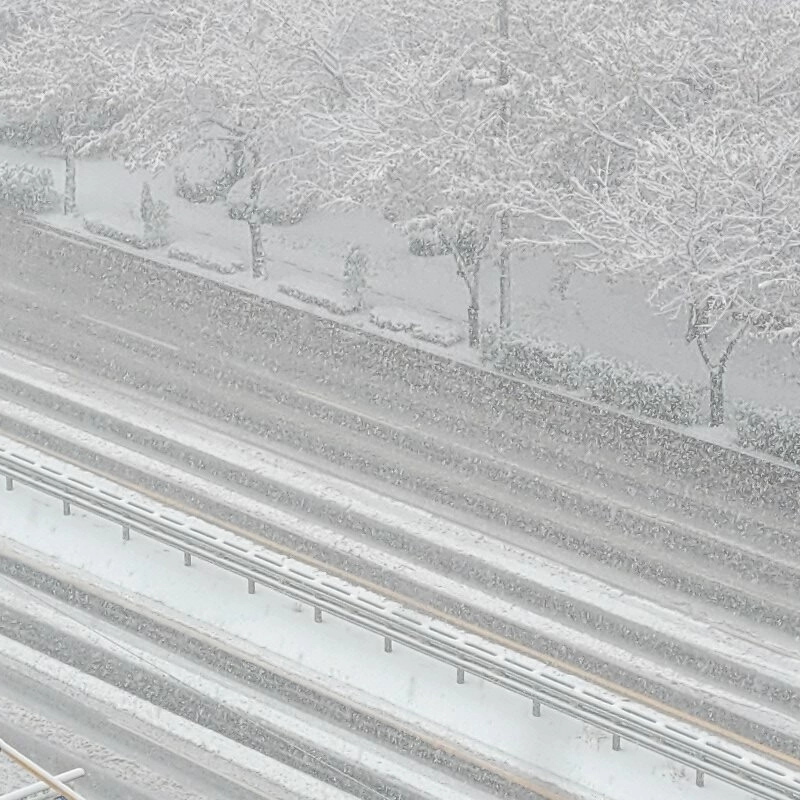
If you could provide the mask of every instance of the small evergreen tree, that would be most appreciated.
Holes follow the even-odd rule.
[[[169,212],[168,205],[162,201],[154,201],[149,182],[144,182],[140,202],[140,214],[144,227],[145,235],[150,239],[162,241],[166,241],[169,218]]]

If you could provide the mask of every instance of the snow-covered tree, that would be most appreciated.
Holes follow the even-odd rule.
[[[468,293],[469,340],[476,347],[480,337],[480,274],[483,261],[500,253],[499,219],[508,202],[507,188],[512,177],[503,156],[504,138],[508,136],[508,99],[517,93],[519,76],[512,71],[500,81],[497,28],[498,0],[481,0],[467,5],[458,2],[385,4],[379,22],[371,31],[383,57],[375,70],[360,69],[361,85],[337,115],[317,115],[309,129],[309,136],[326,142],[327,172],[331,179],[331,196],[354,203],[366,203],[383,209],[387,217],[413,234],[435,242],[434,251],[451,254]]]
[[[560,53],[562,68],[544,71],[538,90],[543,112],[540,123],[552,143],[550,174],[539,174],[519,183],[520,209],[532,210],[544,229],[530,238],[538,244],[554,245],[583,268],[638,279],[651,289],[651,302],[661,311],[689,317],[688,332],[710,374],[711,425],[720,425],[724,417],[723,376],[733,349],[743,335],[800,329],[800,248],[800,165],[796,113],[800,99],[799,47],[800,3],[763,0],[662,0],[650,3],[585,4],[574,41],[565,43]]]
[[[63,149],[66,165],[64,195],[64,213],[73,213],[76,209],[76,156],[98,145],[100,131],[108,128],[120,114],[128,99],[126,87],[135,64],[121,45],[123,39],[116,35],[120,31],[111,21],[118,22],[120,10],[117,0],[97,0],[75,5],[66,0],[56,0],[30,12],[16,16],[13,30],[0,46],[0,103],[6,123],[20,123],[51,128]]]
[[[349,91],[343,54],[358,50],[358,24],[368,0],[322,0],[309,4],[278,0],[204,0],[176,7],[167,0],[149,0],[152,23],[143,31],[141,48],[148,56],[136,79],[137,113],[127,115],[106,138],[112,152],[123,158],[130,167],[142,167],[156,171],[206,140],[225,141],[238,155],[237,171],[243,181],[235,190],[237,204],[243,185],[250,200],[248,213],[239,216],[248,223],[255,273],[262,274],[264,251],[260,228],[270,216],[270,208],[260,200],[276,182],[296,195],[301,174],[306,203],[313,180],[308,179],[307,145],[299,146],[297,127],[307,108],[330,109]]]

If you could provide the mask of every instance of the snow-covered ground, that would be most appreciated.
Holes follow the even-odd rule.
[[[351,242],[359,243],[372,262],[367,305],[406,309],[409,315],[424,313],[438,328],[464,327],[467,292],[448,257],[417,258],[409,254],[406,238],[377,215],[363,211],[349,213],[318,210],[295,226],[263,227],[270,279],[257,282],[245,272],[222,276],[173,260],[174,266],[213,277],[285,303],[295,302],[278,292],[278,284],[295,280],[341,281],[345,255]],[[546,257],[518,257],[513,264],[513,316],[515,329],[634,363],[646,369],[670,374],[705,385],[707,378],[698,352],[684,341],[685,319],[674,320],[655,314],[647,305],[645,289],[623,280],[612,284],[592,275],[576,274],[564,298],[553,288],[555,268]],[[800,408],[800,355],[785,345],[753,341],[740,344],[729,365],[727,380],[731,398],[746,400],[765,406],[782,405],[792,409]],[[231,259],[248,263],[249,245],[246,224],[228,219],[223,204],[196,205],[174,195],[172,174],[167,170],[153,181],[155,195],[169,202],[173,238],[199,249],[230,254]],[[111,217],[136,216],[142,182],[148,176],[128,173],[120,164],[99,159],[80,161],[78,169],[78,204],[82,214],[100,212]],[[23,161],[52,168],[57,184],[63,183],[63,161],[57,158],[0,144],[0,161]],[[497,279],[490,265],[481,284],[484,321],[497,319]],[[82,219],[52,214],[47,219],[66,228],[82,230]],[[469,360],[474,357],[463,342],[451,348],[452,355]],[[350,317],[353,324],[368,325],[369,311]],[[154,251],[158,257],[166,256],[166,248]],[[402,339],[406,334],[385,333]]]
[[[119,596],[139,606],[155,607],[159,613],[259,658],[287,672],[446,741],[450,741],[515,773],[561,786],[565,791],[580,797],[640,800],[642,783],[646,780],[651,798],[683,798],[692,788],[692,773],[636,747],[624,746],[621,752],[612,752],[610,736],[544,708],[541,718],[532,718],[529,703],[492,685],[468,676],[465,685],[457,685],[450,668],[399,647],[391,654],[384,654],[380,639],[329,617],[317,625],[309,609],[301,609],[285,598],[260,588],[254,597],[247,594],[241,579],[199,562],[191,569],[182,569],[180,555],[139,537],[121,545],[118,527],[78,513],[64,519],[60,503],[22,487],[3,497],[0,550],[21,554],[59,572],[112,597]],[[713,800],[737,796],[730,788],[710,780],[703,796]]]

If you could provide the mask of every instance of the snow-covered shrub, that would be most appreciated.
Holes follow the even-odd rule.
[[[172,245],[168,251],[168,256],[177,260],[184,261],[221,274],[231,274],[246,269],[243,261],[231,257],[231,255],[223,250],[207,246],[200,246],[185,242],[180,242]]]
[[[223,198],[238,179],[235,154],[231,145],[220,141],[206,141],[179,157],[175,172],[175,190],[177,195],[193,203],[207,203]]]
[[[142,231],[134,220],[121,217],[114,217],[103,215],[87,215],[84,219],[84,226],[89,232],[141,249],[150,249],[168,244],[166,240],[155,238]]]
[[[579,381],[582,387],[591,398],[615,407],[631,411],[637,414],[675,424],[692,425],[697,423],[700,415],[700,391],[698,387],[682,381],[673,376],[645,371],[636,366],[589,353],[581,363]]]
[[[691,425],[697,422],[700,409],[699,389],[672,376],[648,372],[634,366],[594,354],[585,354],[579,349],[549,340],[488,328],[482,338],[482,358],[500,371],[513,377],[562,386],[571,390],[579,390],[595,400],[645,416],[676,424]]]
[[[39,213],[56,207],[60,201],[60,194],[55,190],[52,171],[47,168],[41,168],[26,164],[12,164],[5,162],[0,162],[0,204],[10,206],[21,211],[32,213]]]
[[[261,222],[270,225],[292,225],[301,221],[309,210],[310,204],[308,198],[292,190],[287,181],[275,180],[264,183],[255,201],[255,210]],[[234,183],[226,195],[226,205],[229,217],[235,220],[245,220],[252,214],[254,202],[251,193],[251,178],[247,177]]]
[[[495,327],[490,327],[484,331],[481,342],[482,358],[500,371],[513,377],[551,384],[557,384],[573,390],[580,387],[580,367],[583,357],[582,350],[548,340],[512,332],[504,332]]]
[[[367,288],[367,279],[369,268],[369,263],[367,257],[358,245],[352,244],[349,249],[344,263],[343,274],[345,286],[345,295],[362,309],[364,305],[364,295]]]
[[[278,284],[278,291],[281,293],[306,303],[320,307],[336,315],[344,316],[357,312],[359,307],[353,300],[345,296],[340,288],[328,286],[319,282],[301,281],[303,282],[283,283]]]
[[[800,465],[800,415],[791,412],[784,408],[761,408],[745,403],[737,405],[735,413],[738,441],[741,446],[761,451],[790,462]]]
[[[370,312],[370,321],[379,328],[395,332],[407,332],[415,339],[445,347],[451,347],[464,339],[463,333],[455,326],[440,318],[430,315],[421,314],[412,310],[398,307],[387,306],[375,308]]]

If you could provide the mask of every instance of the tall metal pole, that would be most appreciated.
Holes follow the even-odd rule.
[[[510,236],[510,215],[508,210],[502,210],[499,221],[500,227],[499,282],[500,305],[499,310],[499,324],[501,329],[509,329],[511,322],[511,272],[510,255],[508,243]],[[500,60],[498,82],[499,87],[506,87],[510,79],[510,71],[508,47],[509,41],[509,0],[498,0],[498,32],[500,43]],[[504,95],[501,101],[500,117],[501,121],[501,136],[508,136],[510,111],[508,98]]]

